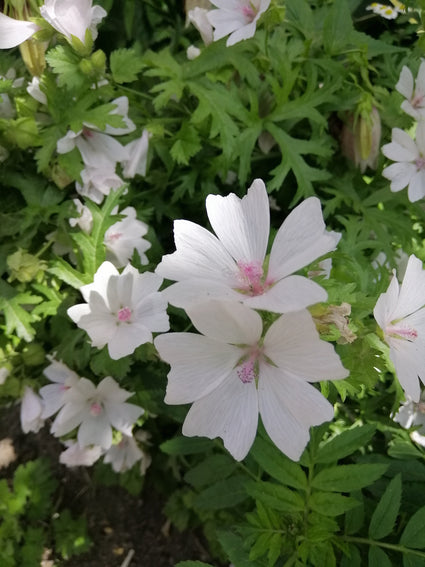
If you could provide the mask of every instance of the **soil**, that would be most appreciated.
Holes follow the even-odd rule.
[[[214,564],[206,549],[201,535],[193,531],[180,533],[171,526],[162,512],[165,499],[150,488],[148,471],[144,488],[140,497],[134,497],[118,485],[109,487],[96,485],[92,482],[89,471],[83,467],[70,469],[58,463],[58,458],[63,446],[48,432],[48,427],[44,427],[39,433],[24,434],[21,430],[18,407],[6,409],[0,408],[0,454],[0,478],[12,479],[14,471],[18,465],[42,456],[50,460],[52,469],[60,485],[61,506],[68,508],[76,515],[84,514],[87,520],[89,534],[93,542],[90,551],[59,563],[63,567],[171,567],[184,560],[198,560]],[[2,462],[12,450],[17,457],[7,466],[2,466]],[[54,564],[47,558],[41,565],[49,567]]]

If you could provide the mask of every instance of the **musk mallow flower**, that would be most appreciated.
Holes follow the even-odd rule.
[[[99,459],[103,452],[101,447],[95,445],[91,446],[81,447],[77,441],[67,440],[64,443],[67,448],[59,455],[59,462],[69,467],[84,466],[88,467],[91,466]]]
[[[80,289],[86,303],[72,306],[67,312],[69,316],[77,325],[88,333],[94,347],[102,348],[107,344],[110,357],[115,360],[133,353],[138,346],[147,342],[152,342],[152,332],[163,332],[169,329],[168,317],[166,311],[167,303],[162,293],[158,291],[163,279],[156,274],[148,272],[141,274],[129,264],[121,274],[110,262],[106,261],[99,268],[95,274],[93,283],[83,286]]]
[[[80,195],[89,199],[98,204],[102,202],[105,196],[109,194],[113,190],[120,188],[125,182],[115,173],[115,163],[103,163],[103,155],[100,161],[101,167],[87,165],[80,173],[81,183],[78,180],[75,185],[76,186],[76,190]]]
[[[395,271],[387,291],[380,295],[374,309],[374,316],[383,333],[384,338],[390,348],[390,359],[394,365],[397,377],[406,395],[410,396],[414,402],[419,402],[420,396],[420,384],[418,378],[425,383],[425,289],[425,272],[422,268],[422,263],[416,256],[410,255],[402,285],[398,283]]]
[[[206,204],[209,221],[217,236],[196,224],[182,219],[174,222],[175,253],[163,257],[156,270],[162,277],[178,281],[164,291],[170,303],[176,306],[185,308],[192,303],[208,299],[225,299],[242,302],[250,307],[281,313],[298,310],[318,302],[325,301],[327,297],[325,290],[315,282],[293,273],[336,248],[341,234],[327,231],[323,220],[319,198],[310,197],[294,209],[282,224],[274,240],[266,268],[265,260],[269,236],[270,219],[268,195],[263,181],[259,178],[253,182],[246,196],[241,199],[234,194],[223,197],[214,194],[207,197]]]
[[[144,129],[140,137],[127,144],[124,147],[127,154],[125,159],[121,160],[121,164],[123,169],[123,176],[126,178],[134,178],[136,174],[143,176],[146,175],[148,153],[150,133],[148,130]]]
[[[134,424],[145,411],[140,407],[125,401],[134,394],[119,387],[116,381],[111,377],[105,377],[96,387],[89,379],[81,378],[77,384],[65,393],[65,402],[52,424],[51,431],[55,436],[60,437],[78,427],[77,440],[81,448],[96,445],[106,450],[111,447],[113,439],[113,428],[126,435],[130,435]]]
[[[171,365],[165,399],[168,404],[193,403],[183,424],[183,434],[189,436],[222,437],[225,446],[235,459],[243,460],[255,439],[259,413],[268,434],[280,450],[293,460],[299,459],[309,439],[309,427],[333,419],[333,407],[310,382],[345,378],[348,373],[330,344],[321,341],[311,316],[306,309],[280,316],[262,337],[263,325],[259,314],[241,303],[211,301],[188,308],[187,312],[197,330],[203,334],[185,333],[168,333],[156,337],[154,343],[162,359]]]
[[[405,429],[410,429],[414,427],[417,428],[409,434],[413,441],[425,447],[425,391],[422,391],[421,393],[419,402],[414,402],[410,396],[406,396],[406,400],[402,404],[400,408],[393,418],[397,422]]]
[[[408,186],[408,199],[412,202],[419,200],[425,196],[425,122],[419,122],[416,131],[416,142],[403,130],[396,128],[392,129],[392,142],[383,146],[382,151],[386,157],[396,162],[387,167],[382,171],[382,175],[391,181],[390,189],[394,192],[397,192]]]
[[[104,242],[107,252],[107,259],[113,263],[118,268],[125,266],[129,262],[133,255],[134,249],[138,253],[142,264],[148,264],[148,259],[145,253],[151,246],[151,243],[143,238],[148,232],[148,226],[144,222],[137,219],[135,207],[125,207],[119,214],[124,215],[123,219],[110,226],[105,233]],[[112,214],[118,214],[118,208],[117,206],[112,212]]]
[[[404,66],[403,67],[400,74],[399,80],[395,87],[397,91],[407,99],[402,102],[401,108],[409,115],[418,120],[425,118],[425,61],[422,61],[419,68],[415,82],[412,73],[408,67]]]
[[[43,409],[43,400],[29,387],[26,385],[21,403],[20,417],[21,427],[24,433],[32,432],[36,433],[44,426]]]
[[[111,446],[104,456],[104,463],[109,463],[114,471],[117,473],[122,473],[130,469],[139,461],[145,458],[149,460],[149,456],[141,450],[133,436],[123,435],[122,436],[121,440],[117,443]]]
[[[93,225],[93,218],[92,214],[90,210],[87,206],[83,205],[79,199],[72,199],[75,206],[78,216],[69,219],[69,223],[71,227],[76,227],[77,225],[80,229],[88,234],[91,232]]]
[[[208,21],[214,28],[213,37],[215,41],[229,35],[226,45],[231,46],[242,40],[248,39],[254,36],[256,29],[257,22],[262,14],[267,10],[270,4],[271,0],[211,0],[211,2],[217,9],[209,11],[207,15]]]
[[[43,405],[42,418],[47,419],[56,413],[61,409],[65,402],[64,396],[67,391],[78,384],[80,377],[63,363],[55,359],[51,356],[47,356],[51,363],[44,369],[43,374],[50,380],[51,384],[44,386],[40,389],[39,393],[43,401]]]

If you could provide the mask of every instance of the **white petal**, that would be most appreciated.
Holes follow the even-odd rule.
[[[127,403],[117,404],[111,404],[105,403],[105,410],[112,426],[117,430],[127,435],[131,435],[131,431],[135,423],[144,412],[142,408],[134,404]]]
[[[262,320],[259,314],[245,306],[239,303],[214,301],[204,303],[193,306],[187,309],[187,313],[197,330],[208,337],[219,342],[235,344],[244,344],[251,345],[255,343],[260,339],[262,331]]]
[[[149,140],[150,134],[147,130],[143,130],[142,136],[126,145],[125,148],[128,153],[128,157],[122,162],[123,170],[123,176],[126,178],[132,178],[137,174],[145,176],[146,174]]]
[[[87,304],[78,304],[71,307],[67,309],[67,315],[78,325],[79,322],[82,317],[90,314],[91,312],[90,306]]]
[[[37,433],[44,424],[44,419],[42,418],[43,406],[43,400],[29,387],[26,385],[21,403],[20,415],[21,427],[24,433],[32,432]]]
[[[422,262],[413,254],[409,258],[402,284],[400,287],[400,291],[397,303],[397,306],[393,311],[391,320],[396,320],[407,316],[425,305],[425,273]]]
[[[409,184],[408,191],[408,197],[410,202],[415,202],[425,197],[425,171],[421,170],[416,172],[416,173],[412,178]]]
[[[335,249],[341,235],[334,232],[328,232],[324,223],[319,198],[311,197],[296,207],[284,221],[275,238],[271,251],[269,265],[269,277],[275,280],[280,279],[302,268],[321,256]]]
[[[200,335],[189,333],[170,333],[156,337],[154,344],[163,360],[171,365],[171,369],[168,375],[168,382],[165,402],[169,404],[179,404],[191,402],[204,396],[216,388],[232,372],[243,352],[238,347],[221,343]]]
[[[250,23],[234,31],[229,37],[225,45],[229,47],[243,40],[251,38],[255,35],[256,27],[256,19]]]
[[[312,318],[307,310],[300,311],[283,315],[271,325],[264,339],[264,353],[279,368],[308,381],[331,380],[345,378],[349,372],[342,366],[341,362],[332,345],[320,339]]]
[[[394,319],[393,314],[397,306],[399,291],[399,285],[394,271],[394,275],[386,292],[381,294],[378,299],[373,312],[375,319],[380,327],[384,331],[388,324]]]
[[[167,307],[167,303],[162,293],[157,292],[149,295],[142,301],[134,311],[134,324],[140,328],[143,326],[145,328],[152,332],[164,332],[169,330],[169,320],[166,311]]]
[[[386,157],[395,161],[410,161],[416,159],[419,155],[418,150],[414,141],[406,132],[398,128],[392,128],[392,143],[383,146],[382,151]]]
[[[255,438],[258,420],[258,403],[255,382],[243,383],[237,376],[236,372],[234,372],[212,392],[194,403],[188,413],[183,426],[183,434],[187,436],[204,436],[210,438],[221,437],[226,448],[236,460],[240,461],[246,456]]]
[[[234,194],[223,197],[219,195],[208,195],[206,202],[207,213],[212,227],[218,237],[228,252],[238,261],[258,261],[262,265],[268,245],[270,219],[268,195],[264,183],[261,179],[256,179],[248,190],[247,195],[240,199]]]
[[[93,283],[85,285],[80,288],[80,292],[88,303],[91,291],[95,291],[99,293],[100,296],[106,297],[109,283],[110,276],[118,276],[119,272],[111,262],[103,262],[94,275],[94,279]]]
[[[113,360],[117,360],[125,356],[132,354],[137,347],[146,342],[152,342],[152,334],[146,327],[138,328],[136,324],[127,323],[116,325],[114,332],[107,341],[109,355]]]
[[[92,445],[97,445],[104,449],[108,449],[112,444],[112,430],[105,412],[98,416],[87,416],[80,426],[78,432],[78,441],[81,447],[86,447]]]
[[[189,280],[185,280],[176,283],[168,287],[162,292],[167,301],[172,305],[185,309],[202,302],[213,300],[227,301],[227,300],[236,302],[243,301],[246,296],[232,289],[226,283],[218,282],[210,278],[194,278]]]
[[[309,439],[309,426],[318,425],[333,418],[334,413],[332,405],[311,385],[296,377],[282,372],[266,364],[262,364],[260,368],[260,375],[258,383],[259,410],[265,429],[272,440],[281,451],[293,460],[298,461]]]
[[[401,339],[394,339],[392,338],[387,341],[390,343],[390,357],[394,365],[398,379],[405,393],[412,398],[414,402],[419,402],[421,393],[419,379],[418,379],[420,372],[423,380],[425,379],[425,373],[423,369],[423,362],[425,355],[424,349],[418,351],[415,344]]]
[[[0,13],[0,49],[6,49],[16,47],[28,39],[41,28],[32,22],[17,20],[9,17],[2,13]]]
[[[416,166],[412,163],[401,162],[403,163],[395,163],[387,167],[382,171],[382,175],[387,179],[391,180],[391,191],[395,192],[399,191],[407,186],[410,182],[416,172]]]
[[[409,68],[403,65],[400,75],[398,83],[395,85],[395,89],[408,99],[412,97],[413,93],[414,83],[413,76]]]

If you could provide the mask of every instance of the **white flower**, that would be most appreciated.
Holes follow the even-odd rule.
[[[23,432],[26,433],[32,432],[36,433],[44,426],[44,420],[42,416],[43,410],[43,403],[41,399],[30,387],[26,386],[24,392],[21,404],[20,419]]]
[[[401,93],[406,99],[402,104],[401,107],[407,114],[418,120],[425,118],[425,61],[422,61],[418,72],[415,84],[412,73],[408,67],[403,66],[399,80],[395,87],[397,91]]]
[[[95,445],[107,450],[111,447],[113,438],[112,427],[127,435],[131,435],[131,431],[134,424],[143,413],[143,409],[133,404],[124,403],[133,394],[121,388],[112,377],[105,377],[97,387],[89,380],[85,378],[81,378],[76,386],[68,390],[65,394],[65,403],[52,424],[51,431],[54,435],[60,437],[78,427],[77,439],[81,448]]]
[[[87,206],[83,205],[79,199],[73,199],[73,202],[77,210],[79,216],[75,218],[70,218],[69,223],[72,228],[78,225],[80,229],[89,234],[91,232],[93,225],[93,218],[92,214],[90,210]]]
[[[144,176],[146,175],[147,162],[149,142],[150,134],[147,130],[143,130],[141,138],[136,139],[129,143],[124,147],[127,153],[126,158],[120,161],[123,168],[123,176],[126,178],[133,178],[137,174]]]
[[[82,183],[76,182],[76,190],[81,196],[86,197],[96,203],[101,203],[104,197],[109,194],[111,190],[115,190],[121,187],[125,183],[115,172],[115,164],[107,163],[109,164],[104,164],[100,167],[93,167],[87,166],[80,172]]]
[[[397,18],[399,11],[395,8],[389,5],[385,5],[377,2],[373,2],[373,3],[367,6],[365,10],[372,10],[376,14],[381,16],[386,19],[391,20]]]
[[[330,344],[320,340],[311,316],[306,309],[280,316],[270,327],[262,340],[262,321],[259,314],[239,303],[211,301],[187,309],[194,326],[204,335],[189,333],[171,333],[158,336],[154,342],[162,359],[170,364],[165,402],[171,404],[193,403],[183,425],[183,434],[189,436],[222,437],[226,448],[239,461],[246,456],[255,438],[259,413],[267,433],[280,450],[294,460],[299,459],[309,439],[309,427],[333,419],[333,407],[309,382],[344,378],[348,374]]]
[[[311,197],[294,209],[284,222],[276,235],[271,251],[267,269],[264,264],[269,236],[270,213],[267,192],[262,180],[256,179],[244,198],[240,199],[234,194],[224,197],[213,195],[207,196],[206,205],[209,221],[218,238],[197,224],[182,219],[174,222],[174,236],[177,251],[164,257],[156,270],[161,276],[179,282],[164,290],[170,304],[185,308],[197,301],[208,299],[225,299],[242,302],[251,307],[280,313],[299,310],[318,302],[325,301],[327,297],[325,290],[316,283],[304,277],[292,274],[321,256],[335,249],[340,237],[338,233],[326,231],[319,199]]]
[[[107,344],[110,357],[116,359],[132,354],[136,347],[147,342],[152,342],[152,332],[160,332],[169,330],[168,317],[166,313],[167,303],[162,293],[157,291],[162,282],[162,278],[155,274],[148,272],[141,274],[129,264],[121,275],[110,262],[104,262],[99,268],[94,276],[94,282],[81,287],[80,291],[87,303],[76,305],[68,309],[67,313],[74,322],[88,333],[94,347],[101,348]]]
[[[121,220],[109,227],[105,233],[104,242],[107,252],[107,260],[111,261],[117,268],[123,267],[129,262],[133,255],[135,248],[139,255],[142,264],[148,264],[148,257],[143,253],[151,247],[151,243],[142,237],[148,232],[148,226],[142,221],[136,219],[136,210],[132,207],[125,207],[119,214],[124,215],[125,219]],[[118,208],[117,206],[111,214],[118,214]]]
[[[107,13],[100,5],[92,6],[92,0],[62,0],[45,0],[44,5],[40,7],[40,13],[45,20],[60,33],[64,35],[68,40],[72,40],[72,36],[76,36],[82,43],[85,43],[85,35],[87,30],[90,30],[93,39],[97,38],[97,26],[106,15]]]
[[[46,105],[47,103],[47,98],[45,94],[40,88],[40,81],[39,77],[34,76],[31,81],[32,82],[29,82],[26,90],[30,96],[42,104]]]
[[[211,3],[219,9],[208,11],[207,17],[210,23],[214,28],[214,42],[230,34],[228,39],[225,45],[230,46],[242,40],[250,38],[254,36],[257,22],[261,15],[268,9],[271,0],[211,0]]]
[[[395,271],[387,292],[381,294],[374,309],[374,317],[384,334],[384,338],[390,347],[390,358],[394,365],[398,379],[406,394],[412,398],[414,402],[419,402],[420,394],[419,378],[425,384],[425,368],[424,364],[425,356],[425,272],[422,268],[422,262],[412,254],[408,262],[403,282],[400,287],[395,275]]]
[[[123,435],[119,443],[112,445],[105,455],[104,460],[105,463],[110,463],[113,470],[117,473],[122,473],[132,468],[135,463],[148,456],[141,450],[132,436]]]
[[[416,144],[407,133],[400,129],[396,128],[392,129],[392,142],[383,146],[382,151],[386,157],[396,162],[383,170],[382,175],[391,181],[391,191],[397,192],[408,186],[408,197],[411,202],[415,202],[425,196],[425,122],[419,122],[416,131]]]
[[[82,466],[92,466],[100,457],[102,453],[102,448],[98,446],[81,447],[78,442],[69,440],[64,443],[67,449],[62,452],[59,457],[59,462],[69,467]]]
[[[77,385],[80,379],[78,375],[61,362],[56,360],[52,357],[48,357],[51,362],[49,366],[44,369],[43,374],[53,383],[42,387],[39,392],[43,400],[43,408],[42,417],[45,419],[50,417],[61,409],[65,402],[64,396],[67,391]]]
[[[398,422],[403,428],[408,429],[414,427],[418,428],[410,433],[410,437],[414,441],[422,446],[425,446],[425,391],[422,391],[419,402],[414,402],[410,396],[406,396],[406,401],[401,406],[397,414],[393,417],[394,421]]]
[[[31,22],[18,20],[11,18],[0,12],[0,49],[6,49],[16,47],[28,39],[40,29],[39,26]]]
[[[187,17],[189,22],[193,24],[196,29],[198,30],[205,45],[209,45],[213,40],[213,28],[208,18],[208,10],[197,6],[188,12]]]

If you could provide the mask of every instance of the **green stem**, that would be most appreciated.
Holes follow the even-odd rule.
[[[414,549],[408,548],[404,546],[397,544],[393,544],[382,542],[377,541],[366,538],[351,536],[346,535],[341,538],[347,542],[364,544],[372,546],[376,546],[395,551],[402,553],[406,553],[414,555],[425,558],[425,552]]]

